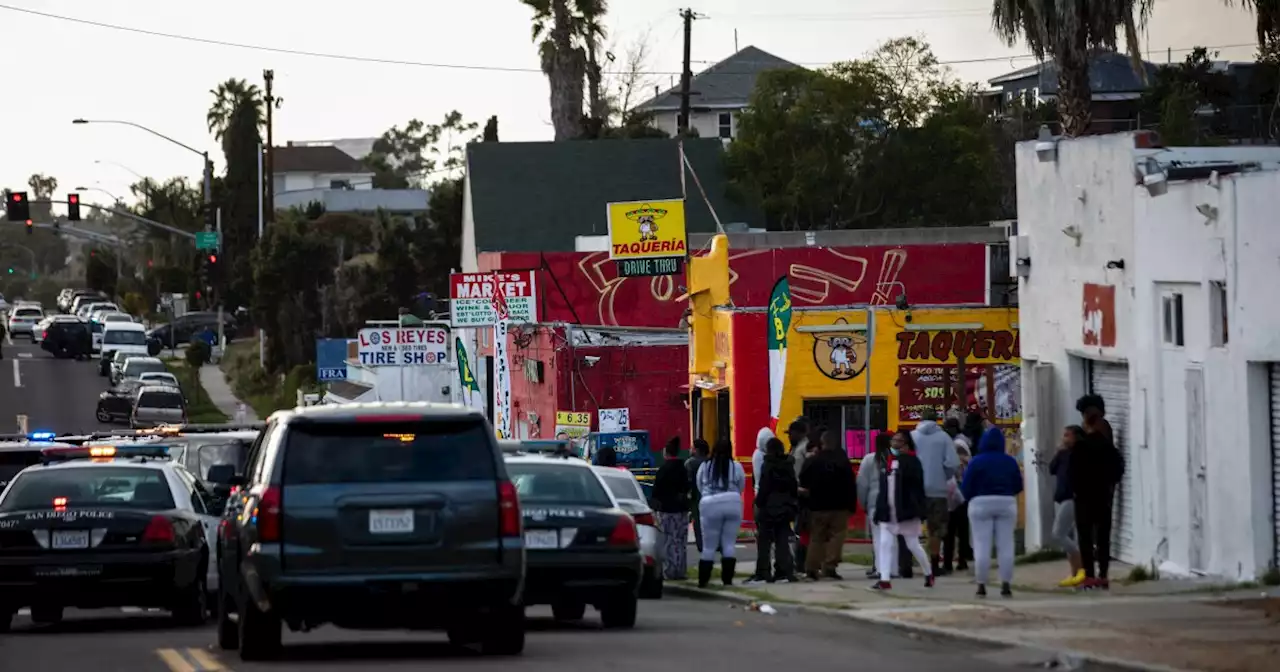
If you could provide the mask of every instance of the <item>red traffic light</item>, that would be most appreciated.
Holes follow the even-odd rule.
[[[153,266],[153,260],[149,259],[147,261],[147,265],[149,268]]]
[[[14,193],[10,195],[13,202],[22,202],[23,198],[22,194],[18,193]]]
[[[218,259],[217,260],[217,255],[211,254],[210,254],[208,258],[210,263],[217,263]]]
[[[33,220],[29,219],[25,221],[25,223],[27,227],[32,227],[33,225]]]
[[[195,297],[196,299],[200,299],[202,298],[202,294],[200,291],[196,291],[195,293]]]
[[[68,203],[73,205],[79,203],[78,196],[77,194],[69,194],[68,197]]]

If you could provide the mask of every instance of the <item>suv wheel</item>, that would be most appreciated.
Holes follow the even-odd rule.
[[[10,631],[12,620],[15,614],[15,610],[12,608],[4,605],[0,605],[0,633],[6,633]]]
[[[96,412],[96,417],[99,422],[104,423],[109,423],[111,420],[111,415],[106,409],[99,407]]]
[[[638,598],[634,595],[629,595],[625,597],[616,599],[602,606],[600,610],[602,622],[605,628],[616,629],[628,629],[634,627],[636,620]]]
[[[240,599],[238,619],[239,649],[241,661],[267,660],[276,655],[281,647],[282,625],[280,618],[272,613],[260,611],[247,594]]]
[[[552,606],[553,615],[556,620],[561,621],[572,621],[581,620],[585,614],[586,605],[582,603],[559,603]]]
[[[173,618],[180,624],[187,626],[198,626],[206,623],[208,612],[205,570],[201,564],[196,579],[179,593],[172,611]]]
[[[512,656],[522,654],[525,643],[525,610],[523,605],[497,608],[485,620],[485,626],[481,632],[480,643],[481,652],[486,655]]]
[[[224,650],[236,650],[239,646],[239,637],[238,624],[230,619],[230,615],[235,609],[235,604],[231,597],[224,589],[219,589],[216,603],[217,609],[217,642],[219,647]]]

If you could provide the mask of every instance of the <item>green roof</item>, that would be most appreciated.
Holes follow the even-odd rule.
[[[467,169],[477,252],[506,251],[517,252],[574,251],[576,236],[607,235],[607,203],[680,198],[682,191],[678,141],[670,139],[610,140],[521,143],[473,143],[467,147]],[[720,139],[685,139],[684,151],[722,223],[764,226],[760,212],[729,201],[726,192],[727,179],[723,167],[723,145]],[[716,231],[715,222],[692,177],[688,173],[686,211],[688,233]]]

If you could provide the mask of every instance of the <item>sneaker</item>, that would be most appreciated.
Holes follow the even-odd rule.
[[[877,581],[869,586],[868,589],[874,592],[885,592],[891,590],[891,582],[887,581]]]
[[[1001,592],[1001,596],[1005,598],[1011,598],[1013,594],[1009,583],[1002,583]]]
[[[788,576],[780,576],[775,579],[776,583],[781,584],[799,583],[801,580],[798,576],[794,575]]]
[[[768,577],[753,575],[747,579],[744,583],[744,585],[758,585],[763,584],[769,582]]]
[[[1080,586],[1086,579],[1085,574],[1083,569],[1077,571],[1074,575],[1062,580],[1059,584],[1060,587],[1069,588],[1074,588]]]
[[[879,572],[874,568],[869,568],[865,574],[867,579],[875,579],[879,576]]]
[[[968,563],[962,560],[956,566],[956,570],[962,572],[967,571],[969,568]]]
[[[929,575],[925,577],[924,587],[929,588],[933,588],[935,585],[935,575]]]
[[[812,582],[816,582],[820,580],[819,574],[816,572],[806,572],[805,579]]]
[[[1109,579],[1105,578],[1098,578],[1096,588],[1103,590],[1109,590]]]
[[[828,571],[824,571],[823,574],[824,577],[839,581],[844,578],[834,570],[830,570]]]
[[[976,596],[980,598],[986,598],[987,594],[985,585],[979,584],[976,592]]]
[[[1100,582],[1097,578],[1091,577],[1087,577],[1077,586],[1077,590],[1092,590],[1100,587]]]

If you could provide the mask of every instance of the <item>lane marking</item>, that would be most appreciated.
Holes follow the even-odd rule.
[[[33,353],[27,352],[20,352],[16,355],[21,359],[30,359],[34,357]]]
[[[205,672],[226,672],[229,670],[211,654],[203,649],[189,648],[186,651],[190,659],[200,666],[200,669]]]
[[[185,659],[180,652],[174,649],[158,649],[155,652],[162,661],[174,672],[197,672],[197,668]]]
[[[12,360],[13,366],[13,379],[15,388],[21,388],[21,376],[19,363],[19,359]]]

